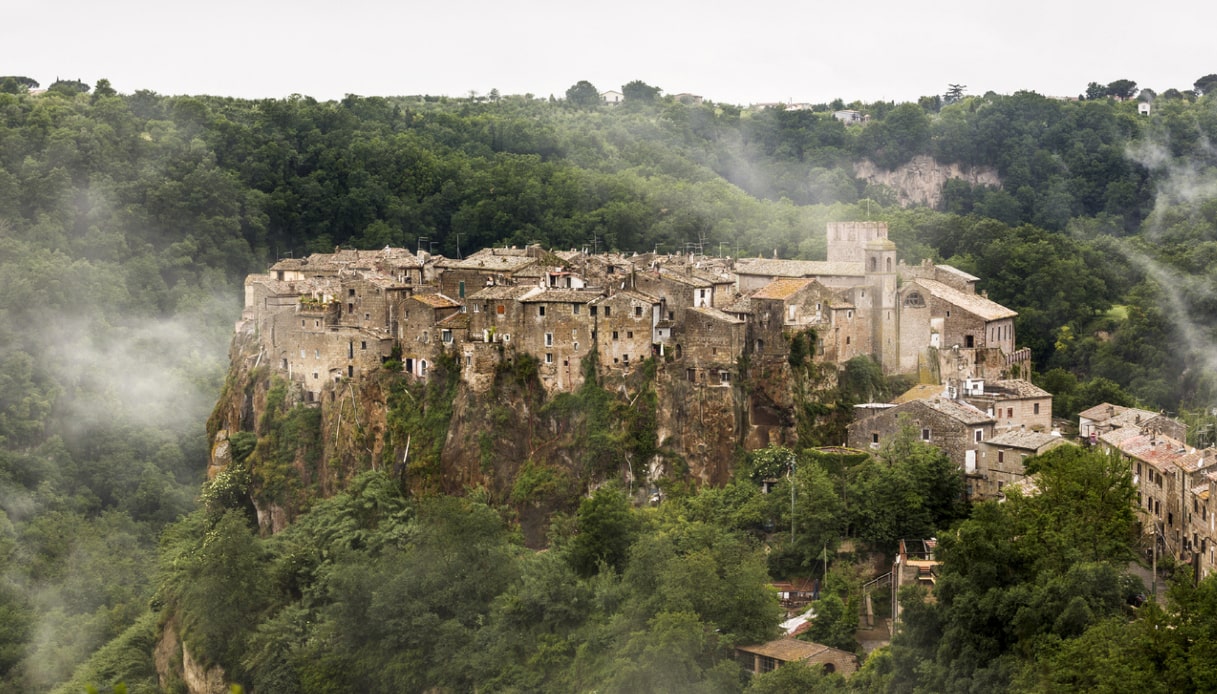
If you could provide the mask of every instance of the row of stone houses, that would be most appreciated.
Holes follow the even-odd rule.
[[[466,258],[452,259],[392,248],[375,251],[344,250],[276,262],[267,273],[247,277],[244,315],[237,328],[255,333],[270,364],[303,389],[308,400],[322,399],[327,384],[363,375],[391,357],[399,359],[406,372],[422,379],[444,353],[460,361],[462,378],[477,388],[488,384],[495,363],[511,351],[536,356],[542,383],[550,392],[577,389],[583,377],[583,361],[594,354],[600,369],[627,369],[656,356],[700,386],[730,385],[744,354],[763,361],[786,359],[792,333],[814,334],[815,360],[839,365],[857,356],[872,356],[887,373],[913,373],[936,380],[1004,377],[1022,370],[1027,352],[1015,349],[1014,313],[975,292],[976,278],[948,266],[902,264],[882,222],[830,223],[827,260],[734,259],[684,255],[553,252],[536,247],[484,249]]]
[[[1022,378],[991,381],[973,378],[961,381],[951,380],[946,386],[918,385],[890,403],[868,403],[857,407],[854,420],[848,427],[848,445],[856,449],[877,451],[906,431],[918,440],[942,449],[964,472],[969,497],[974,500],[1000,498],[1005,485],[1021,483],[1025,476],[1022,461],[1066,442],[1051,426],[1052,395]]]
[[[1078,418],[1083,440],[1127,461],[1136,491],[1137,511],[1143,534],[1151,538],[1158,551],[1193,566],[1198,577],[1208,576],[1217,564],[1217,448],[1197,449],[1186,444],[1186,426],[1159,413],[1104,403],[1082,412]]]

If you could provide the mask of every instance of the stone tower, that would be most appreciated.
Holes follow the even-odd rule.
[[[897,373],[900,369],[900,342],[897,291],[897,270],[896,245],[885,236],[887,227],[883,227],[884,236],[873,238],[865,244],[863,252],[866,283],[871,298],[872,342],[873,358],[882,366],[884,373]]]
[[[866,248],[868,243],[875,240],[888,240],[887,222],[867,221],[860,222],[831,222],[827,224],[827,261],[832,262],[844,262],[859,263],[863,262]]]

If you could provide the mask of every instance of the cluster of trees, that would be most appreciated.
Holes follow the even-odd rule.
[[[524,550],[509,508],[489,505],[485,494],[407,498],[396,480],[382,472],[363,473],[346,491],[317,505],[288,529],[270,538],[258,538],[244,505],[226,494],[207,494],[208,504],[167,531],[162,547],[158,602],[171,615],[193,659],[222,666],[228,676],[258,691],[423,691],[435,688],[517,691],[745,691],[748,681],[733,658],[733,646],[775,639],[780,611],[769,583],[772,575],[819,575],[845,535],[867,547],[890,548],[900,536],[930,536],[963,515],[961,473],[938,451],[923,445],[911,434],[878,459],[771,448],[749,456],[735,482],[725,487],[674,493],[657,507],[635,508],[624,491],[608,484],[584,499],[574,515],[554,517],[547,551]],[[824,614],[810,636],[853,650],[862,577],[843,559],[825,580]],[[780,479],[770,494],[762,493],[762,481]]]

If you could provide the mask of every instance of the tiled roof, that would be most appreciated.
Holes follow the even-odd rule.
[[[721,321],[733,324],[740,324],[745,322],[736,316],[715,308],[703,307],[692,307],[687,310],[695,313]]]
[[[763,644],[747,646],[738,646],[737,650],[773,658],[785,662],[794,662],[804,660],[835,650],[828,646],[812,642],[789,638],[783,638]]]
[[[984,442],[992,446],[1005,446],[1033,451],[1037,451],[1044,447],[1055,442],[1065,442],[1061,437],[1048,433],[1029,430],[1015,429],[996,435]]]
[[[424,304],[436,308],[444,308],[459,307],[461,303],[451,298],[439,293],[430,293],[426,294],[415,294],[411,298]]]
[[[932,399],[914,401],[968,425],[989,423],[996,421],[984,412],[967,403],[942,397],[930,398]]]
[[[1079,417],[1098,423],[1104,422],[1110,417],[1129,409],[1123,406],[1115,405],[1108,403],[1101,403],[1079,413]]]
[[[469,295],[469,300],[486,300],[515,299],[538,289],[531,285],[495,285],[486,287]]]
[[[741,259],[736,262],[735,270],[737,274],[779,277],[794,277],[853,276],[860,277],[864,275],[863,263],[769,259]]]
[[[545,289],[538,292],[530,293],[520,298],[521,303],[573,303],[586,304],[601,296],[601,292],[595,292],[564,289]]]
[[[774,280],[753,294],[752,299],[786,300],[815,281],[810,279],[801,279],[783,278]]]
[[[926,288],[931,294],[940,299],[969,312],[987,321],[1016,317],[1016,312],[992,301],[982,295],[965,292],[938,281],[926,279],[915,279],[914,282]]]
[[[1188,470],[1188,466],[1194,464],[1193,457],[1199,454],[1193,449],[1189,450],[1183,443],[1162,435],[1153,436],[1137,432],[1136,434],[1122,439],[1117,446],[1122,453],[1139,461],[1150,464],[1161,472],[1171,472],[1173,467]],[[1124,430],[1133,429],[1125,426]],[[1103,436],[1105,442],[1108,436]]]
[[[660,267],[660,277],[663,279],[700,288],[707,288],[712,286],[711,282],[696,276],[688,275],[681,272],[669,269],[665,267]]]
[[[1051,393],[1024,379],[1006,379],[987,382],[985,390],[988,395],[990,384],[1000,395],[1003,390],[1011,397],[1019,399],[1051,397]]]
[[[536,258],[524,255],[513,255],[480,253],[461,260],[446,259],[438,264],[441,268],[494,272],[515,272],[538,262]],[[500,253],[504,253],[503,249],[498,249]]]
[[[934,384],[917,384],[892,400],[895,403],[900,404],[917,400],[924,400],[943,395],[945,389],[942,385]]]

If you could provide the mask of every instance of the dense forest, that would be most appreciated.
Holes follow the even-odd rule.
[[[1189,91],[1087,88],[1084,100],[1055,100],[1032,93],[968,95],[960,88],[915,103],[827,104],[804,110],[680,102],[632,82],[625,103],[609,107],[573,88],[564,101],[515,96],[245,100],[118,91],[109,83],[60,82],[37,94],[28,79],[0,78],[0,629],[0,684],[13,691],[80,691],[87,685],[157,691],[152,651],[167,627],[253,691],[741,691],[915,691],[1211,688],[1210,631],[1217,629],[1215,585],[1178,582],[1166,603],[1128,606],[1142,590],[1124,571],[1134,552],[1127,474],[1089,457],[1043,457],[1041,495],[968,508],[957,505],[959,478],[932,452],[910,442],[873,460],[823,458],[807,450],[740,451],[734,483],[720,489],[688,487],[656,508],[635,508],[610,484],[552,523],[549,551],[525,550],[511,512],[477,496],[417,498],[371,470],[278,536],[266,537],[202,475],[209,453],[204,423],[222,388],[242,278],[279,258],[342,247],[402,246],[454,257],[493,244],[822,259],[826,221],[886,220],[904,260],[945,262],[978,276],[991,299],[1018,311],[1018,341],[1033,350],[1036,383],[1052,392],[1058,417],[1104,401],[1168,411],[1188,423],[1192,443],[1213,443],[1217,429],[1217,363],[1212,348],[1217,310],[1217,101],[1203,78]],[[939,535],[946,564],[934,604],[910,598],[905,630],[848,682],[791,667],[746,682],[730,655],[732,645],[773,636],[776,606],[764,583],[800,573],[824,575],[826,597],[815,640],[851,649],[862,579],[849,560],[856,547],[887,553],[899,537]],[[948,180],[937,207],[898,205],[899,191],[857,176],[863,161],[887,171],[927,162],[993,172],[1000,186]],[[757,469],[795,471],[772,496],[759,494]],[[848,126],[832,113],[847,107],[867,116]],[[804,527],[796,543],[776,529]]]

